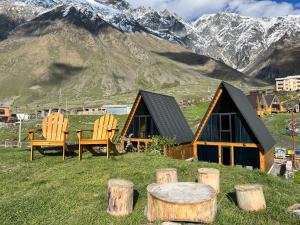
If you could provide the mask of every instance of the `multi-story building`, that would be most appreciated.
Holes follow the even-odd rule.
[[[294,76],[290,76],[283,78],[276,78],[276,91],[295,91],[300,90],[300,75],[296,75]]]

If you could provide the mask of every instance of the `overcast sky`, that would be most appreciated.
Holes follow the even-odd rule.
[[[237,13],[241,15],[252,16],[271,16],[271,17],[287,15],[296,14],[300,14],[300,0],[126,0],[129,2],[135,7],[140,6],[149,6],[156,9],[161,10],[167,9],[171,11],[175,12],[179,15],[187,19],[194,19],[204,14],[207,14],[221,12],[233,12]]]

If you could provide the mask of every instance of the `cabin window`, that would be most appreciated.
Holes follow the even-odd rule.
[[[158,135],[158,132],[153,120],[151,116],[149,115],[135,115],[130,126],[127,133],[128,137],[131,133],[133,136],[131,137],[136,138],[150,138],[154,136],[154,135]]]
[[[237,113],[213,113],[209,119],[201,135],[200,140],[204,141],[219,142],[229,142],[250,143],[255,143],[253,135],[250,131],[251,130],[244,119]]]
[[[5,114],[5,110],[4,109],[0,109],[0,115],[4,115]]]

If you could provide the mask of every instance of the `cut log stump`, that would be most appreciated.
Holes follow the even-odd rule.
[[[197,183],[187,182],[176,182],[178,183],[156,184],[152,184],[148,185],[147,190],[148,199],[147,206],[147,217],[148,221],[152,222],[157,220],[160,221],[182,221],[189,222],[212,223],[214,220],[217,210],[217,202],[216,193],[212,187],[207,185]]]
[[[209,185],[217,192],[215,193],[219,193],[220,174],[220,173],[218,169],[210,168],[201,168],[199,169],[198,170],[198,183],[207,184],[205,185]]]
[[[156,178],[157,184],[161,184],[170,183],[178,182],[177,173],[177,169],[173,168],[163,168],[161,169],[157,169],[156,172]]]
[[[235,187],[237,199],[238,204],[241,209],[245,211],[256,211],[261,210],[266,208],[266,204],[264,196],[263,191],[262,185],[256,184],[246,184],[244,185],[236,185]]]
[[[127,215],[131,213],[133,209],[133,196],[134,198],[133,192],[134,194],[133,186],[134,186],[132,182],[127,180],[119,179],[110,179],[108,182],[108,205],[107,212],[112,215],[117,216],[123,216]]]

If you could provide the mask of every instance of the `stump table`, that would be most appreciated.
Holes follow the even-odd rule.
[[[237,199],[238,204],[241,209],[245,211],[256,211],[261,210],[266,208],[265,198],[264,197],[262,185],[256,184],[247,184],[243,185],[236,185],[235,187]]]
[[[178,182],[177,173],[177,169],[173,168],[163,168],[161,169],[157,169],[156,172],[156,180],[157,184],[161,184],[170,183]]]
[[[108,182],[108,205],[107,212],[112,215],[117,216],[123,216],[127,215],[131,213],[133,209],[133,184],[131,181],[120,179],[110,179]]]
[[[148,185],[147,190],[148,194],[147,211],[147,217],[148,221],[152,222],[156,220],[165,221],[182,221],[189,222],[212,223],[215,217],[217,209],[217,202],[216,193],[213,188],[207,185],[197,183],[187,182],[176,182],[178,183],[156,184],[152,184]]]
[[[218,169],[210,168],[201,168],[199,169],[198,170],[198,182],[204,184],[209,185],[217,192],[215,193],[219,193],[220,174],[220,173]]]

